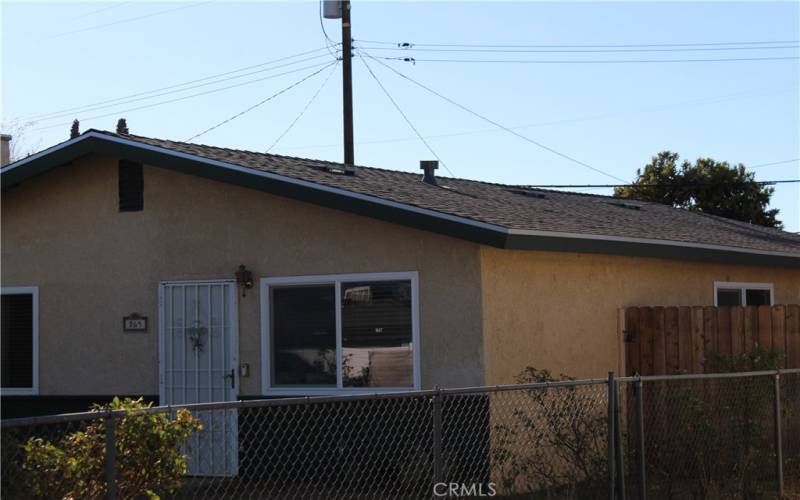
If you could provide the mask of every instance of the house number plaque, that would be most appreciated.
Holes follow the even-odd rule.
[[[131,315],[123,317],[123,332],[146,332],[148,324],[148,318],[137,313],[132,313]]]

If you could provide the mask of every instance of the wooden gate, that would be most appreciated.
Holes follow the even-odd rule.
[[[702,373],[707,355],[713,352],[722,355],[738,354],[752,351],[759,345],[785,354],[784,368],[800,368],[800,305],[778,305],[774,306],[688,307],[630,307],[625,309],[623,331],[625,343],[626,375],[655,375],[685,373]]]

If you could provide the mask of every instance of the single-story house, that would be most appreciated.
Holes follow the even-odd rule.
[[[599,377],[619,367],[622,345],[618,328],[619,308],[633,305],[800,304],[800,235],[657,204],[436,176],[433,163],[424,162],[424,175],[357,166],[92,130],[2,168],[2,388],[4,413],[80,410],[89,402],[117,395],[144,396],[165,404],[257,397],[339,394],[508,383],[528,365],[581,377]]]

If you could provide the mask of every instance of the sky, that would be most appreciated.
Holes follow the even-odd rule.
[[[658,151],[671,150],[692,161],[701,156],[755,167],[757,180],[800,179],[800,48],[800,2],[619,2],[515,2],[352,2],[353,38],[361,56],[353,60],[355,155],[357,164],[418,172],[420,160],[435,159],[372,77],[364,61],[443,164],[437,174],[512,184],[606,184],[630,180]],[[183,141],[215,126],[192,141],[226,147],[342,161],[341,68],[327,49],[321,23],[334,43],[342,40],[339,20],[320,20],[318,2],[215,2],[2,2],[1,123],[20,139],[15,150],[21,155],[67,140],[72,119],[80,119],[81,127],[114,130],[117,119],[125,116],[131,133]],[[778,184],[772,202],[788,231],[800,232],[800,184]],[[380,61],[468,109],[529,139],[521,138],[450,103],[380,65]],[[582,61],[762,58],[759,61],[588,63]],[[728,42],[768,42],[788,48],[723,50]],[[546,50],[551,52],[498,52],[489,45],[529,46],[510,50]],[[531,63],[475,62],[488,60],[562,61]],[[417,63],[366,57],[413,57]],[[447,52],[433,52],[436,44],[452,45]],[[412,49],[397,50],[396,43],[414,43]],[[610,195],[610,188],[583,191]],[[426,61],[422,59],[467,60],[472,62]]]

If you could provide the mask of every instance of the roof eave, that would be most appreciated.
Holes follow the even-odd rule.
[[[507,236],[505,249],[554,251],[668,259],[676,260],[759,266],[800,268],[800,255],[778,252],[761,252],[733,247],[696,244],[663,240],[653,240],[605,237],[575,236],[559,236],[555,233],[547,236],[536,234],[516,234],[512,233]]]
[[[80,136],[4,167],[0,179],[3,190],[87,154],[94,153],[120,157],[218,181],[224,182],[306,202],[494,247],[506,249],[556,251],[717,262],[735,264],[789,267],[800,267],[800,254],[758,251],[749,249],[682,242],[554,232],[518,230],[388,200],[203,157],[89,130]]]

